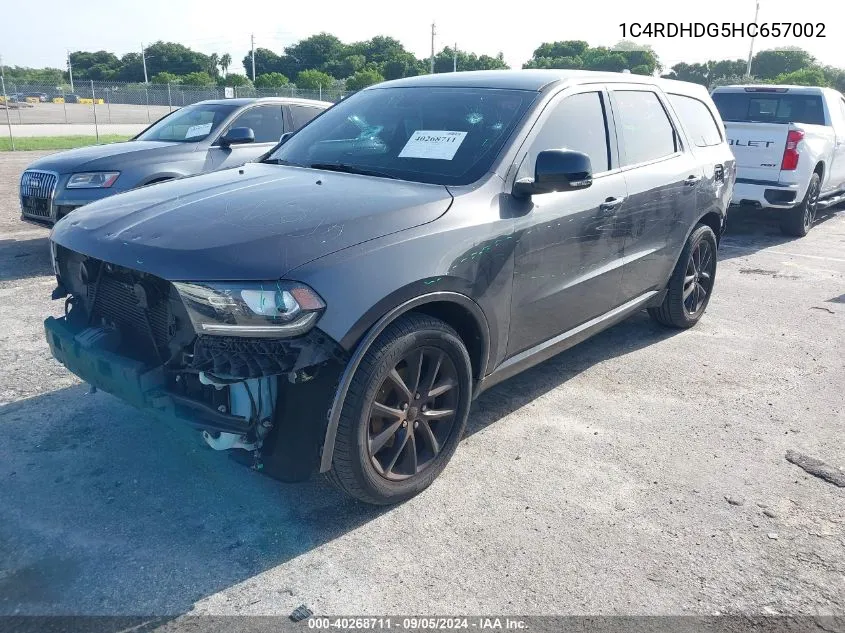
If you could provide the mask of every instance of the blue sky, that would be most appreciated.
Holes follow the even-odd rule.
[[[460,49],[493,55],[501,50],[512,67],[520,67],[540,42],[581,38],[593,45],[611,45],[621,38],[620,22],[749,22],[753,20],[755,0],[715,0],[645,1],[597,0],[577,3],[564,0],[518,3],[495,0],[467,2],[447,0],[407,3],[385,0],[324,0],[312,3],[271,0],[253,0],[243,3],[184,0],[146,0],[142,2],[75,0],[36,0],[32,2],[14,2],[0,24],[0,52],[6,65],[63,67],[66,49],[109,50],[121,54],[140,49],[141,43],[162,39],[181,42],[205,53],[230,53],[235,61],[233,71],[244,72],[239,62],[249,49],[250,33],[255,32],[256,45],[280,52],[284,46],[322,30],[333,33],[345,41],[363,40],[380,33],[395,37],[421,58],[430,51],[430,23],[437,22],[436,49],[456,43]],[[845,34],[836,0],[818,0],[802,3],[791,0],[761,0],[760,21],[826,23],[826,39],[756,39],[755,50],[795,44],[810,51],[823,63],[845,67]],[[637,41],[652,45],[667,67],[678,61],[703,61],[713,58],[746,58],[749,38],[641,39]]]

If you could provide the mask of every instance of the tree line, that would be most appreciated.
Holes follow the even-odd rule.
[[[377,36],[360,42],[346,43],[329,33],[318,33],[276,52],[265,47],[254,50],[255,88],[278,88],[292,84],[304,90],[330,89],[354,91],[382,81],[430,73],[432,60],[418,58],[397,40],[388,36]],[[252,86],[253,54],[247,54],[241,62],[246,75],[229,72],[233,62],[230,54],[201,53],[178,43],[159,41],[145,48],[143,60],[140,51],[119,56],[107,51],[74,51],[69,55],[74,79],[138,83],[145,81],[144,62],[148,81],[155,83],[180,83],[186,86]],[[702,63],[677,63],[660,76],[698,83],[709,88],[728,83],[758,82],[829,86],[845,91],[845,70],[819,64],[807,51],[792,47],[757,52],[752,60],[750,77],[744,60],[713,60]],[[617,72],[627,70],[634,74],[655,75],[666,70],[653,50],[624,40],[611,47],[590,46],[586,41],[543,42],[522,67],[573,69]],[[433,72],[508,69],[501,52],[494,56],[444,48],[433,59]],[[13,67],[5,69],[6,80],[31,83],[66,84],[69,78],[66,70],[51,68],[39,69]]]

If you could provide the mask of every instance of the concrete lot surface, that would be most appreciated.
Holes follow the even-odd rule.
[[[70,103],[66,104],[39,103],[15,108],[14,104],[8,109],[8,118],[12,126],[38,124],[67,124],[94,123],[95,109],[92,104]],[[183,104],[174,102],[172,108],[165,105],[150,105],[104,104],[96,106],[96,116],[99,124],[136,124],[154,121]],[[0,106],[0,120],[5,125],[7,121],[6,109]]]
[[[68,136],[80,135],[85,136],[95,136],[98,129],[100,135],[116,134],[127,135],[136,135],[146,128],[149,124],[114,124],[100,123],[95,127],[94,123],[88,124],[81,123],[73,124],[54,123],[56,124],[12,125],[12,137],[17,138]],[[5,140],[9,138],[9,125],[0,125],[0,138]]]
[[[0,614],[287,614],[303,603],[319,614],[496,613],[549,614],[843,614],[845,606],[845,491],[810,475],[784,460],[787,449],[796,449],[836,466],[845,467],[845,213],[825,213],[807,239],[782,238],[770,216],[734,214],[722,247],[715,294],[704,319],[692,331],[668,331],[640,315],[489,391],[474,404],[467,434],[451,464],[426,493],[396,508],[372,509],[349,501],[320,479],[300,485],[283,485],[245,469],[205,446],[196,431],[160,424],[105,393],[92,394],[51,358],[43,338],[42,319],[63,309],[48,298],[52,288],[46,231],[19,222],[15,194],[19,173],[36,153],[0,157],[0,511]]]

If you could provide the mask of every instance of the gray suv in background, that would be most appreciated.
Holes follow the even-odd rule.
[[[278,143],[283,134],[295,131],[331,105],[327,102],[288,98],[209,100],[181,108],[159,120],[130,141],[75,149],[46,156],[31,164],[21,176],[20,191],[22,219],[44,225],[50,225],[71,211],[90,202],[145,185],[240,165],[260,157]]]

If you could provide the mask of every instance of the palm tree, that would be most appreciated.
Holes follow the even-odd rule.
[[[220,58],[218,63],[223,71],[225,77],[228,72],[228,67],[231,65],[232,61],[231,55],[228,53],[224,53]]]
[[[219,57],[217,53],[213,53],[209,56],[208,63],[208,67],[207,71],[210,76],[215,77],[218,75]]]

